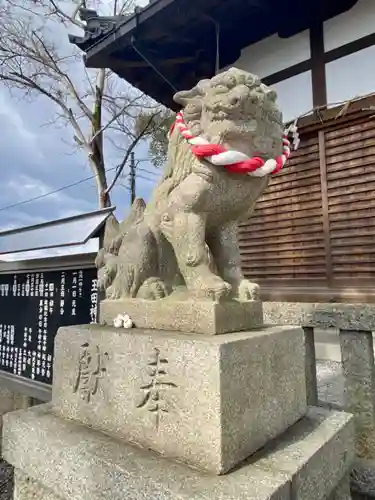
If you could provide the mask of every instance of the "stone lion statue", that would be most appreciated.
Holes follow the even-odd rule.
[[[179,297],[209,298],[216,301],[225,299],[258,300],[259,286],[245,279],[242,273],[237,238],[237,225],[240,220],[249,218],[258,199],[268,184],[269,176],[259,177],[230,172],[221,166],[216,166],[197,157],[179,130],[175,128],[170,134],[167,163],[161,180],[147,205],[141,200],[136,200],[129,217],[119,224],[114,218],[106,228],[103,247],[97,257],[99,286],[106,291],[106,297],[112,299],[135,297],[146,299],[159,299],[173,294]],[[281,154],[283,129],[282,115],[276,103],[276,93],[262,83],[258,77],[238,69],[232,68],[207,80],[203,80],[189,91],[178,92],[174,97],[175,102],[181,105],[186,126],[196,136],[201,136],[211,143],[221,144],[230,150],[240,151],[250,157],[255,155],[264,159],[274,158]]]

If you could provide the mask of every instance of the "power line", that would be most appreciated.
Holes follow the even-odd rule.
[[[154,182],[158,179],[152,179],[145,177],[141,175],[137,175],[138,178],[154,183],[156,183]]]
[[[67,185],[64,186],[55,190],[36,196],[32,198],[28,199],[6,206],[0,208],[0,211],[2,211],[16,207],[26,204],[30,202],[39,200],[51,195],[54,194],[58,193],[66,189],[68,189],[75,186],[87,181],[90,180],[95,177],[95,175],[80,180],[74,183]]]
[[[28,199],[5,206],[4,207],[0,207],[0,211],[3,211],[30,203],[34,201],[38,201],[39,200],[58,193],[76,186],[93,179],[97,176],[94,174],[70,184],[61,187],[56,189]],[[146,173],[157,176],[157,173],[142,168],[138,168],[135,170],[140,170]],[[155,181],[138,174],[136,176],[148,181],[153,182]],[[110,172],[115,170],[119,167],[115,166],[110,168],[105,171]],[[146,160],[137,160],[137,163]]]
[[[136,161],[137,165],[139,163],[146,162],[150,164],[150,166],[154,167],[155,168],[158,168],[156,167],[155,167],[154,166],[150,160],[151,159],[142,158],[138,158]]]
[[[71,188],[88,181],[93,179],[97,176],[95,174],[88,177],[82,179],[73,183],[69,184],[48,192],[16,203],[2,207],[0,207],[0,211],[4,211],[13,208],[35,201],[36,201],[65,190]],[[118,166],[107,169],[106,172],[109,172],[117,169]]]
[[[147,170],[148,169],[142,169],[144,168],[137,167],[136,169],[137,173],[139,171],[147,173],[151,175],[158,176],[159,174],[159,173]]]

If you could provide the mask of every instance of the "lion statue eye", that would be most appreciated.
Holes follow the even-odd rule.
[[[219,83],[215,85],[214,84],[213,89],[215,94],[218,94],[223,93],[223,94],[228,92],[228,87],[224,86],[226,85],[220,84]]]
[[[238,105],[240,102],[240,98],[236,96],[230,98],[229,103],[234,106]]]

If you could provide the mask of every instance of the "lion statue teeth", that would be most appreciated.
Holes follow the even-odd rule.
[[[142,200],[136,199],[128,218],[120,224],[114,219],[107,225],[103,246],[96,259],[100,287],[105,290],[107,299],[135,298],[157,300],[175,294],[188,298],[253,300],[259,300],[259,286],[243,278],[237,239],[237,225],[240,220],[249,218],[258,199],[268,184],[268,176],[258,177],[234,173],[199,159],[192,153],[191,147],[178,130],[174,129],[170,135],[167,162],[162,178],[147,206]],[[191,90],[176,93],[174,100],[182,106],[185,123],[194,135],[203,137],[211,143],[222,144],[228,149],[237,150],[249,156],[257,155],[265,159],[274,158],[281,154],[283,127],[281,113],[276,103],[276,93],[261,83],[260,78],[241,70],[232,68],[208,80],[201,81]]]

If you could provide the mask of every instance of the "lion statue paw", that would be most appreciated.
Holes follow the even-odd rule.
[[[250,281],[244,278],[238,285],[237,298],[241,301],[256,301],[260,300],[260,289],[259,285]]]
[[[155,300],[163,298],[169,296],[170,292],[164,281],[159,278],[151,277],[144,282],[139,289],[137,294],[137,298],[148,300]]]
[[[196,281],[195,286],[191,286],[189,290],[190,296],[199,299],[206,299],[208,298],[216,302],[221,302],[219,301],[224,300],[230,296],[232,291],[232,286],[219,277],[213,274],[212,276],[206,276],[202,277]]]

